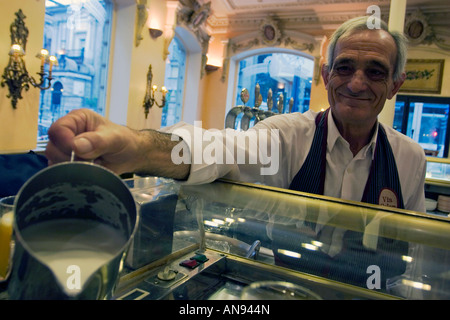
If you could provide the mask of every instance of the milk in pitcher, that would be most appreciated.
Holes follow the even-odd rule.
[[[84,284],[89,278],[93,274],[102,266],[106,264],[117,255],[127,241],[124,235],[116,229],[98,221],[86,219],[58,219],[41,222],[24,229],[22,233],[23,238],[37,259],[50,268],[66,293],[73,296],[79,293],[82,289]]]

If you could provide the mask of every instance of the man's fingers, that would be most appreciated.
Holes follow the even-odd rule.
[[[87,134],[91,131],[94,131],[105,122],[101,116],[90,110],[84,109],[78,109],[72,111],[67,115],[59,119],[48,130],[49,140],[46,151],[46,155],[49,160],[49,163],[55,163],[68,160],[73,150],[78,157],[88,160],[98,157],[98,154],[92,154],[92,149],[97,147],[88,136],[83,137],[83,135]]]
[[[88,138],[82,136],[80,137],[76,137],[74,140],[74,150],[76,154],[80,156],[84,155],[88,155],[90,153],[94,150],[94,147],[92,143]]]
[[[48,164],[50,165],[55,164],[60,162],[69,161],[70,159],[70,152],[66,153],[62,151],[58,148],[50,141],[49,141],[46,148],[45,153],[45,155],[48,160]]]
[[[94,131],[90,131],[82,133],[76,136],[73,141],[73,147],[76,155],[81,158],[92,160],[101,157],[113,157],[118,153],[119,153],[127,147],[127,144],[124,139],[125,139],[128,129],[112,123],[107,123],[104,125],[102,124],[97,126]]]

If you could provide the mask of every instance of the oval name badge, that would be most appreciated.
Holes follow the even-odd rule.
[[[398,207],[398,198],[395,192],[392,190],[388,188],[383,188],[380,193],[378,202],[380,206],[381,205],[391,207]]]

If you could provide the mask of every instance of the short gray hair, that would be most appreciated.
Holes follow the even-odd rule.
[[[381,29],[387,32],[392,36],[397,48],[397,54],[394,68],[393,77],[394,81],[400,80],[405,67],[407,58],[407,46],[408,42],[406,37],[401,32],[393,31],[389,31],[388,26],[385,22],[378,18],[370,16],[363,16],[351,19],[343,23],[333,34],[330,39],[327,52],[328,57],[327,60],[327,67],[331,70],[333,66],[335,48],[339,39],[347,37],[356,31],[368,30],[368,19],[375,19],[375,25],[379,25]]]

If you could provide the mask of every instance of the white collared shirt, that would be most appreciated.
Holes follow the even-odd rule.
[[[272,166],[277,160],[278,170],[273,174],[261,175],[261,166],[267,167],[268,158],[261,160],[255,148],[245,147],[247,159],[255,158],[267,165],[252,164],[236,160],[233,164],[225,161],[226,156],[222,155],[215,160],[210,158],[206,161],[199,161],[199,157],[207,146],[211,147],[211,139],[205,141],[198,132],[200,129],[193,126],[181,123],[165,130],[181,137],[189,147],[191,155],[191,168],[190,175],[186,183],[192,184],[207,183],[219,178],[225,178],[242,181],[259,183],[282,188],[288,188],[292,180],[303,164],[309,152],[316,128],[315,121],[316,112],[308,111],[302,114],[296,113],[277,115],[260,122],[246,132],[240,133],[242,135],[263,131],[276,130],[279,137],[279,157],[269,157]],[[328,120],[327,156],[326,176],[324,190],[324,195],[349,200],[360,201],[368,178],[378,130],[374,134],[370,143],[365,146],[354,158],[347,142],[340,134],[330,113]],[[425,155],[421,146],[408,137],[389,127],[383,125],[396,161],[401,185],[405,209],[421,212],[425,212],[425,204],[424,187],[426,163]],[[225,142],[235,138],[236,132],[230,129],[226,129],[219,132],[226,138],[218,148],[223,148],[228,154],[237,157],[238,152],[229,148],[235,144]],[[268,145],[265,150],[271,150]]]

